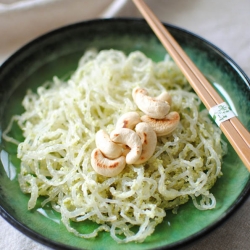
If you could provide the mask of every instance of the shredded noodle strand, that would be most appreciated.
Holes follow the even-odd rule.
[[[6,140],[18,144],[18,156],[21,160],[21,170],[19,176],[19,181],[22,191],[31,195],[28,205],[28,209],[33,209],[39,196],[45,196],[42,206],[50,202],[55,210],[61,213],[63,222],[69,231],[80,237],[87,238],[96,237],[100,231],[108,231],[113,239],[120,243],[134,241],[140,242],[153,233],[157,225],[162,222],[167,210],[172,209],[175,213],[180,205],[187,202],[190,197],[196,208],[201,210],[212,209],[216,204],[215,196],[209,191],[221,173],[221,159],[225,152],[226,147],[221,140],[221,131],[209,120],[207,110],[200,111],[200,100],[191,90],[189,85],[175,64],[166,56],[165,60],[157,63],[146,57],[143,53],[136,51],[126,56],[123,52],[115,50],[105,50],[98,53],[93,50],[88,50],[80,60],[77,70],[68,81],[62,81],[56,77],[51,81],[38,88],[37,93],[29,91],[23,101],[25,112],[19,116],[14,116],[9,126],[3,135]],[[136,111],[140,113],[132,99],[132,89],[139,86],[147,89],[151,96],[157,96],[163,91],[168,91],[172,97],[171,109],[180,113],[180,123],[174,132],[169,136],[159,137],[154,155],[144,164],[135,166],[127,165],[122,173],[115,177],[109,178],[98,175],[92,168],[90,162],[90,155],[95,146],[95,133],[100,129],[104,129],[108,132],[112,131],[119,116],[127,111]],[[72,221],[84,224],[87,219],[99,224],[93,232],[80,233],[72,225]],[[13,122],[17,122],[23,132],[25,140],[20,143],[9,136]]]

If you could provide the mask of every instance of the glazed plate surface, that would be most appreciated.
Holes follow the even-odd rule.
[[[194,240],[220,225],[222,221],[230,215],[249,194],[250,188],[250,174],[230,145],[228,154],[224,159],[222,169],[223,175],[217,182],[212,190],[217,202],[216,209],[205,211],[198,211],[191,201],[180,207],[177,214],[168,213],[162,224],[158,225],[155,232],[142,243],[117,244],[106,232],[101,232],[97,238],[88,240],[79,238],[68,232],[60,220],[60,215],[52,210],[48,205],[42,208],[39,201],[35,209],[28,211],[27,206],[29,196],[22,193],[17,180],[20,163],[16,156],[16,146],[1,140],[0,149],[0,214],[15,227],[28,236],[51,247],[61,249],[118,249],[155,249],[160,248],[169,249]],[[90,48],[95,48],[99,50],[108,49],[117,49],[128,53],[136,50],[140,50],[155,61],[163,60],[166,52],[145,21],[138,19],[111,19],[109,20],[95,20],[74,24],[54,31],[36,39],[18,51],[4,63],[0,69],[0,119],[1,123],[0,134],[6,127],[12,115],[19,114],[23,111],[21,102],[28,88],[35,89],[54,76],[63,77],[68,76],[76,69],[78,61],[85,51]],[[168,29],[203,73],[237,114],[242,123],[250,130],[250,81],[244,73],[230,58],[217,48],[203,39],[189,32],[170,25],[166,25]],[[79,231],[95,226],[89,222],[75,226]],[[21,131],[15,127],[11,134],[17,138],[21,138]]]

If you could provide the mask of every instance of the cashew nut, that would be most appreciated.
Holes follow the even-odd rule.
[[[145,122],[141,122],[136,125],[135,130],[140,137],[141,138],[142,146],[142,152],[140,158],[134,163],[136,164],[140,164],[146,162],[153,154],[155,150],[157,142],[157,136],[155,132],[151,126],[147,123]]]
[[[123,151],[122,155],[126,157],[126,156],[130,151],[131,150],[130,147],[124,144],[119,144],[122,145]]]
[[[157,99],[150,96],[148,96],[148,92],[144,89],[140,88],[136,88],[134,89],[133,90],[132,95],[135,102],[139,109],[149,116],[156,119],[161,119],[163,118],[169,113],[170,107],[169,103],[165,101],[161,100],[157,100]]]
[[[138,134],[134,131],[130,129],[126,128],[118,128],[111,132],[110,136],[111,140],[117,143],[121,143],[126,145],[130,147],[130,151],[129,152],[126,156],[126,163],[128,164],[132,164],[137,161],[140,157],[142,150],[142,145],[141,140]]]
[[[135,102],[139,109],[144,112],[144,113],[150,117],[157,119],[162,119],[169,113],[170,107],[169,103],[165,101],[154,98],[151,97],[147,95],[148,93],[145,89],[137,87],[138,88],[133,89],[132,95]]]
[[[167,135],[171,133],[175,130],[178,125],[180,118],[178,112],[172,111],[174,112],[170,112],[164,119],[155,119],[150,117],[146,115],[142,116],[141,119],[143,122],[147,122],[154,130],[156,132],[157,136],[163,136]]]
[[[155,99],[164,101],[168,102],[169,105],[171,105],[172,101],[171,95],[167,92],[165,91],[166,92],[162,92],[159,96],[155,97]]]
[[[110,159],[115,159],[122,155],[122,151],[123,151],[121,146],[117,144],[112,141],[111,140],[108,134],[103,130],[99,130],[96,134],[95,140],[96,144],[96,147],[100,149],[100,150],[104,155],[106,157]]]
[[[136,112],[128,112],[124,114],[118,119],[116,126],[116,128],[125,128],[134,129],[135,126],[140,122],[141,122],[140,115]]]
[[[91,164],[93,168],[98,174],[108,177],[112,177],[118,175],[124,168],[126,164],[125,158],[124,156],[120,156],[119,158],[111,160],[112,159],[105,158],[101,151],[97,148],[93,150],[91,154]]]

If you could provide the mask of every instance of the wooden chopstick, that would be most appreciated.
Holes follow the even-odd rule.
[[[217,105],[224,102],[220,96],[211,85],[187,55],[173,37],[145,3],[143,0],[132,0],[135,4],[156,35],[179,67],[187,79],[194,90],[200,98],[203,103],[208,110]],[[236,116],[230,119],[221,123],[220,127],[223,132],[241,159],[250,172],[250,134],[247,130],[238,119]]]

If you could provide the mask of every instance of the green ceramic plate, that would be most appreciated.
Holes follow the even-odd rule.
[[[65,249],[110,249],[143,249],[172,248],[195,239],[212,229],[229,216],[249,193],[250,187],[250,174],[232,148],[229,146],[229,154],[224,158],[223,171],[224,175],[218,181],[212,190],[217,200],[217,207],[210,211],[198,211],[191,202],[181,206],[177,215],[169,214],[162,224],[157,227],[153,235],[147,238],[145,242],[137,244],[133,243],[117,245],[107,233],[102,233],[94,240],[79,239],[67,231],[60,221],[60,215],[53,211],[48,206],[43,208],[38,205],[36,209],[31,211],[26,210],[29,197],[21,192],[17,180],[17,175],[19,171],[19,162],[16,157],[16,150],[14,146],[1,141],[0,148],[1,159],[0,164],[0,213],[8,222],[31,238],[54,248]],[[5,128],[13,114],[22,112],[21,101],[28,87],[34,89],[55,75],[61,77],[71,73],[76,67],[78,60],[86,49],[94,47],[100,50],[112,48],[122,50],[127,53],[136,50],[140,50],[155,61],[162,60],[165,54],[165,50],[148,26],[143,20],[121,19],[112,19],[108,20],[96,20],[80,23],[62,28],[45,35],[28,44],[17,52],[4,63],[0,70],[0,119],[1,123],[0,132]],[[213,45],[199,37],[186,31],[166,24],[169,30],[205,75],[215,86],[238,114],[240,120],[250,131],[250,81],[237,65],[227,56]],[[20,132],[17,127],[13,133],[15,137],[20,137]],[[93,226],[84,224],[79,227],[89,227]]]

